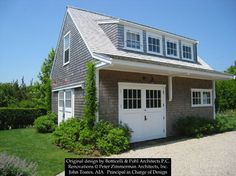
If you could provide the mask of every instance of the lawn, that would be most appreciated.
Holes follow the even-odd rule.
[[[55,175],[60,172],[64,170],[64,158],[69,157],[80,157],[72,153],[69,153],[59,148],[52,144],[51,139],[51,134],[43,134],[37,133],[35,129],[31,128],[26,129],[20,129],[8,130],[0,131],[0,152],[5,152],[9,154],[12,154],[21,158],[27,159],[29,161],[35,161],[38,165],[38,172],[40,176],[50,176]]]

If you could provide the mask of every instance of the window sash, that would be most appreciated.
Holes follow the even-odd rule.
[[[140,35],[139,33],[131,32],[132,31],[127,31],[126,34],[127,39],[126,40],[126,46],[130,48],[139,49],[141,48]]]
[[[192,107],[208,106],[211,106],[212,104],[212,90],[206,89],[195,89],[191,91],[191,97],[192,103]]]
[[[64,65],[68,63],[69,63],[70,57],[70,32],[68,32],[64,37],[64,51],[63,56],[64,54],[63,63]]]
[[[175,57],[179,56],[177,54],[177,43],[176,42],[168,41],[167,42],[167,55],[177,56]]]
[[[191,46],[189,46],[183,45],[182,48],[183,54],[183,58],[188,59],[192,59],[192,50]]]

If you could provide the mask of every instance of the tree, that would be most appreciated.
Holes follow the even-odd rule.
[[[97,105],[96,88],[95,75],[95,64],[91,62],[90,62],[86,64],[87,68],[86,78],[85,85],[85,102],[84,117],[86,121],[88,127],[91,128],[94,126],[95,121],[96,117]]]
[[[48,55],[48,56],[44,61],[41,67],[41,70],[38,76],[39,80],[39,81],[34,83],[34,84],[31,88],[31,94],[33,101],[35,101],[38,107],[46,108],[47,110],[51,110],[51,82],[50,75],[52,67],[55,54],[55,50],[53,49],[51,49],[51,50]]]
[[[236,80],[221,80],[216,82],[216,107],[217,111],[224,111],[228,109],[236,109]],[[235,65],[230,66],[226,71],[226,73],[228,73],[236,75],[236,60],[234,64]]]

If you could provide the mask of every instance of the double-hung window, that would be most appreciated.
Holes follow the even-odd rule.
[[[182,46],[182,58],[186,60],[193,60],[193,48],[191,44],[187,44],[183,43]]]
[[[125,32],[124,37],[124,48],[127,49],[138,51],[143,51],[143,43],[142,30],[141,30],[130,28],[125,27],[124,32]]]
[[[191,89],[191,95],[192,103],[192,107],[208,106],[211,106],[212,104],[212,90],[210,89]]]
[[[147,53],[156,54],[160,55],[161,53],[162,55],[162,37],[158,35],[147,32],[146,36],[148,37],[146,38],[147,44]]]
[[[63,65],[65,65],[69,63],[70,59],[70,32],[68,32],[64,37],[64,46],[63,61]]]
[[[170,39],[167,38],[166,41],[166,56],[177,58],[179,58],[179,49],[178,40]]]

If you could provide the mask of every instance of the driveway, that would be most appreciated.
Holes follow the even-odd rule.
[[[128,152],[122,154],[109,156],[115,159],[115,157],[122,158],[172,158],[172,175],[175,176],[236,176],[236,131],[232,131],[234,132],[229,132],[206,137],[198,139],[191,139],[179,140],[168,142],[155,142],[150,145],[136,147]]]

